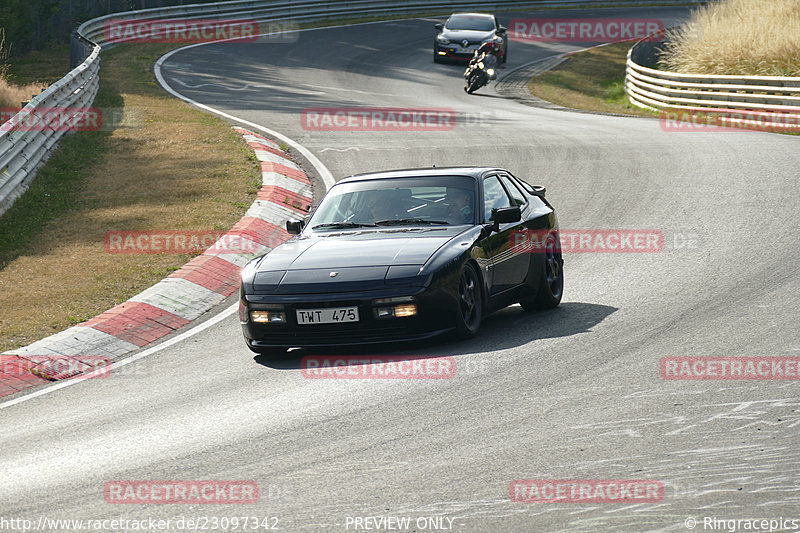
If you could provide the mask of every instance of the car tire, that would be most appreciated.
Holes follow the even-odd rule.
[[[556,235],[550,233],[545,244],[541,273],[535,298],[521,300],[520,305],[527,311],[543,310],[557,307],[560,303],[563,295],[564,277],[562,256],[556,245]]]
[[[472,263],[467,262],[463,265],[460,275],[457,290],[458,298],[457,321],[456,335],[460,338],[469,338],[475,336],[479,331],[482,318],[483,301],[480,278],[475,268]]]

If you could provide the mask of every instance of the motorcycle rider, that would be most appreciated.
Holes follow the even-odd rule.
[[[486,66],[487,71],[491,68],[491,73],[489,79],[494,80],[496,77],[495,69],[500,64],[504,53],[502,47],[503,42],[502,38],[496,36],[492,39],[483,43],[475,52],[468,66],[468,73],[478,62],[483,61]]]

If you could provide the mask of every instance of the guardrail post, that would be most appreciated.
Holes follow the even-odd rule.
[[[86,60],[90,55],[94,45],[89,41],[80,35],[77,28],[72,30],[70,37],[70,70],[75,68]]]

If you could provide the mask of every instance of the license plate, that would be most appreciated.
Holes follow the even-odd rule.
[[[459,48],[461,47],[454,49],[454,53],[463,54],[472,54],[474,50],[473,48]]]
[[[333,308],[311,309],[296,310],[297,320],[298,324],[302,325],[311,324],[326,324],[335,323],[358,322],[359,318],[358,307],[345,307],[343,308]]]

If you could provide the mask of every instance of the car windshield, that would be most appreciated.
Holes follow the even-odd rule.
[[[369,227],[388,227],[420,225],[432,226],[473,224],[475,211],[475,179],[465,176],[423,176],[357,181],[334,186],[325,197],[308,222],[308,227],[315,231],[350,229]]]
[[[450,30],[462,30],[485,31],[491,31],[495,29],[495,26],[493,18],[484,16],[464,15],[454,15],[449,18],[445,27]]]

